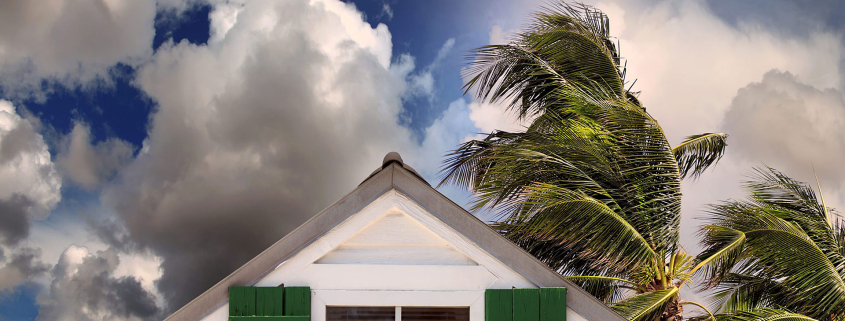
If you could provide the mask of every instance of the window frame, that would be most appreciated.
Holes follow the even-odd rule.
[[[403,307],[470,307],[470,321],[484,321],[484,290],[476,291],[378,291],[356,290],[312,290],[311,317],[313,321],[326,321],[326,306],[369,306],[396,307],[398,312]],[[401,321],[401,314],[397,314],[397,320]]]

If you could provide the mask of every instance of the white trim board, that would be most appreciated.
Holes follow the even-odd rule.
[[[470,240],[463,236],[402,194],[394,190],[390,190],[366,207],[343,222],[319,239],[279,266],[255,284],[255,286],[277,286],[281,284],[292,286],[310,286],[314,289],[333,289],[316,286],[310,282],[319,280],[307,277],[319,272],[313,272],[323,267],[307,269],[312,264],[381,218],[387,215],[404,214],[446,241],[450,245],[479,265],[496,278],[490,288],[526,288],[538,286],[493,257]],[[406,286],[396,282],[395,286],[377,288],[384,290],[406,290]],[[426,269],[418,265],[409,265],[421,272]],[[456,267],[448,271],[457,273],[460,268]],[[370,278],[378,278],[381,274],[371,274]],[[362,274],[352,274],[348,277],[360,277]],[[359,269],[350,266],[350,271]],[[466,288],[472,290],[478,288]]]

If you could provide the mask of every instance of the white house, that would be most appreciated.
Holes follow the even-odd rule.
[[[260,320],[316,321],[331,320],[503,320],[521,321],[582,320],[612,321],[624,319],[599,301],[543,264],[434,189],[395,153],[389,153],[379,168],[349,194],[305,223],[198,297],[171,315],[167,320],[191,321]]]

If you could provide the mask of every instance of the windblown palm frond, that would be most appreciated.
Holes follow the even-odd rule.
[[[842,253],[841,226],[828,222],[827,213],[832,211],[819,202],[811,187],[796,181],[771,168],[758,169],[755,179],[745,184],[750,193],[749,200],[731,201],[712,206],[710,224],[703,228],[705,251],[698,257],[704,265],[708,265],[709,287],[716,287],[720,290],[719,295],[729,297],[722,305],[727,312],[756,307],[784,308],[820,320],[842,320],[845,316],[845,257]]]
[[[673,288],[643,293],[614,304],[612,306],[618,313],[630,320],[659,320],[660,316],[673,301],[677,299],[679,288]]]
[[[493,131],[485,138],[464,143],[445,159],[441,184],[454,184],[468,188],[476,195],[472,209],[490,209],[500,214],[494,228],[558,272],[571,278],[589,292],[635,320],[652,320],[656,315],[665,320],[682,320],[682,303],[678,297],[679,288],[689,281],[693,267],[690,257],[679,248],[681,181],[687,175],[697,176],[717,162],[724,152],[726,134],[693,135],[688,141],[673,149],[660,126],[625,84],[625,73],[618,50],[611,40],[608,17],[590,6],[560,3],[538,12],[526,31],[518,34],[509,44],[482,47],[475,50],[464,89],[480,100],[504,102],[523,119],[531,119],[531,124],[522,132]]]
[[[463,86],[466,91],[475,90],[478,99],[494,101],[504,100],[523,117],[542,113],[551,106],[547,103],[551,93],[559,86],[564,85],[583,88],[598,85],[604,90],[619,97],[628,97],[629,93],[624,88],[624,67],[620,68],[620,56],[609,35],[609,21],[606,15],[592,7],[580,4],[571,5],[561,3],[549,7],[536,14],[534,21],[525,32],[521,33],[509,44],[480,47],[473,52],[474,63],[468,70],[469,81]]]
[[[781,309],[765,308],[759,308],[761,309],[729,312],[715,315],[715,321],[817,321],[816,319]],[[701,321],[714,320],[707,316],[702,316],[700,317],[690,318],[691,321]]]
[[[709,167],[716,164],[724,154],[727,144],[727,134],[721,133],[707,133],[703,134],[690,136],[683,142],[672,149],[679,166],[682,178],[690,175],[697,178],[705,170]]]
[[[504,216],[500,230],[512,237],[552,238],[562,243],[576,244],[582,240],[590,240],[589,251],[598,255],[597,264],[612,262],[618,266],[614,270],[634,269],[640,262],[650,260],[658,250],[674,251],[678,237],[680,202],[680,176],[668,143],[659,126],[644,110],[624,99],[595,98],[578,89],[563,87],[554,94],[567,112],[547,112],[523,133],[494,132],[484,140],[467,142],[448,159],[443,183],[456,183],[474,190],[478,196],[476,207],[494,207]]]

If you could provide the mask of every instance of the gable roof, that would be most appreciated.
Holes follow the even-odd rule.
[[[169,316],[166,320],[197,320],[226,303],[230,286],[252,285],[272,271],[279,265],[330,231],[335,227],[387,192],[394,189],[408,197],[452,228],[465,236],[496,258],[540,287],[564,287],[568,289],[567,306],[589,320],[625,320],[624,318],[575,284],[554,271],[525,251],[499,234],[486,224],[433,188],[411,168],[403,163],[398,154],[390,153],[385,157],[382,167],[374,172],[353,191],[306,222],[196,298]]]

